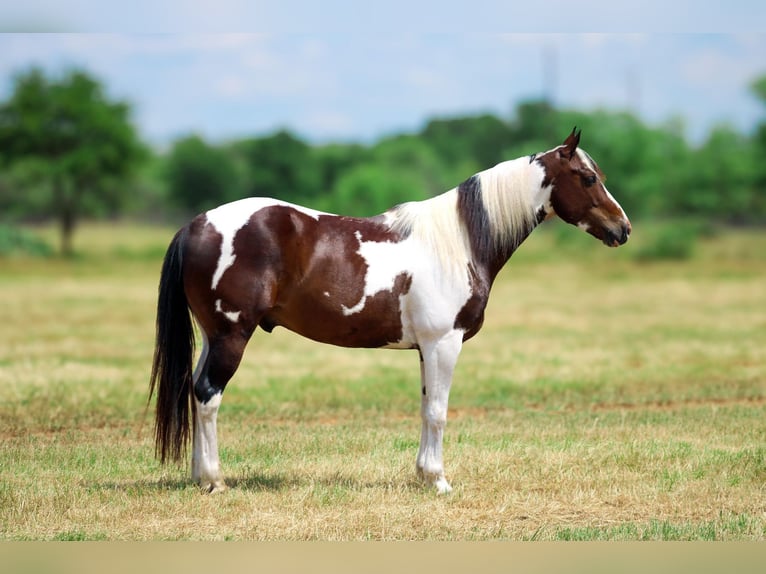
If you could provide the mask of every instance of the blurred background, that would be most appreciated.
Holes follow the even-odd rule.
[[[342,214],[371,215],[404,201],[426,198],[450,189],[474,173],[498,162],[556,147],[576,125],[583,130],[582,145],[607,173],[609,188],[633,220],[680,221],[684,238],[691,228],[703,233],[712,226],[764,226],[766,213],[766,33],[596,34],[406,33],[396,36],[351,31],[343,34],[306,32],[266,34],[7,33],[0,35],[0,254],[72,255],[78,228],[86,221],[137,221],[176,226],[195,213],[244,196],[268,196]],[[670,258],[685,250],[666,236],[658,239]],[[41,227],[56,232],[39,235]]]

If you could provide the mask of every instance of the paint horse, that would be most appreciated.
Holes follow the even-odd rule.
[[[237,369],[249,339],[258,326],[269,333],[278,325],[319,342],[348,347],[418,349],[420,359],[422,431],[415,467],[420,477],[443,494],[451,490],[444,471],[442,448],[452,375],[462,344],[480,330],[493,281],[515,250],[539,223],[555,214],[612,247],[626,243],[632,228],[624,211],[604,186],[604,174],[586,152],[578,148],[580,133],[574,129],[562,145],[544,153],[507,161],[471,177],[452,190],[424,201],[404,203],[372,218],[355,218],[324,213],[272,199],[250,198],[226,204],[199,215],[175,235],[164,258],[159,288],[156,343],[149,397],[156,391],[156,453],[162,462],[182,459],[192,434],[192,477],[206,492],[225,490],[218,454],[216,420],[224,389]],[[191,372],[195,343],[192,316],[198,325],[203,345],[195,369]]]

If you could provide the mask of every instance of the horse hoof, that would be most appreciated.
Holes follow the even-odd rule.
[[[442,495],[444,494],[448,494],[452,491],[452,487],[449,484],[444,477],[439,477],[434,484],[435,488],[436,486],[437,493]]]
[[[202,491],[206,494],[212,494],[221,493],[227,490],[225,483],[221,481],[222,482],[217,482],[209,483],[205,485],[201,485]]]
[[[452,488],[446,479],[443,475],[436,475],[425,472],[421,467],[417,467],[417,475],[419,479],[423,481],[428,485],[435,488],[438,494],[447,494],[451,492]]]

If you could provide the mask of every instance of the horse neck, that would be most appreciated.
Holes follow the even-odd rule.
[[[531,162],[527,157],[502,163],[471,178],[462,184],[459,189],[461,209],[471,241],[473,267],[491,282],[521,244],[535,228],[550,212],[550,186],[544,187],[545,171],[537,162]],[[481,198],[481,206],[476,198]]]

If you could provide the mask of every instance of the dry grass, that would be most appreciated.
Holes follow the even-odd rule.
[[[445,449],[447,472],[456,491],[443,498],[423,488],[413,477],[419,432],[417,356],[409,352],[347,350],[318,345],[281,331],[256,336],[225,398],[220,417],[222,459],[231,489],[222,495],[203,496],[189,483],[187,468],[160,467],[153,457],[150,414],[144,412],[152,344],[158,256],[172,232],[92,227],[80,234],[82,257],[74,262],[11,260],[1,262],[0,291],[3,327],[0,336],[0,539],[240,539],[269,540],[680,539],[763,540],[766,536],[766,306],[766,234],[730,234],[706,241],[693,261],[634,264],[628,249],[612,251],[574,235],[562,245],[553,233],[538,232],[518,253],[494,289],[484,330],[465,347],[455,377]]]

